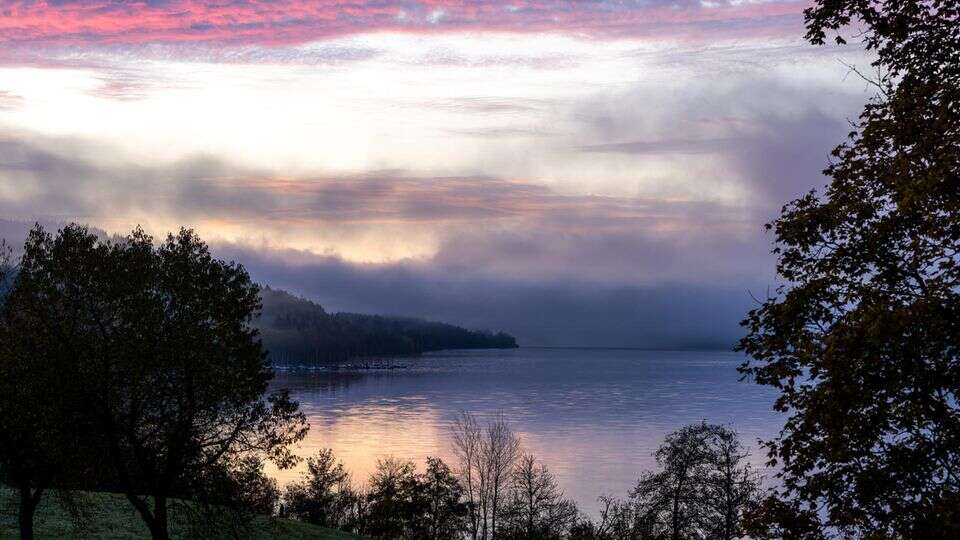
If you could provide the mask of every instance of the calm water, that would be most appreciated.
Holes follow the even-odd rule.
[[[289,388],[309,418],[312,428],[298,453],[307,456],[319,448],[331,447],[360,481],[368,476],[378,458],[390,455],[413,459],[420,465],[427,456],[438,456],[452,464],[449,430],[452,419],[463,409],[482,417],[503,411],[523,440],[525,447],[542,459],[557,476],[566,493],[590,514],[596,511],[596,497],[602,494],[626,495],[643,469],[653,465],[652,453],[666,434],[686,423],[702,420],[733,425],[754,453],[755,463],[763,464],[756,440],[775,434],[781,421],[770,409],[774,394],[755,384],[740,382],[736,368],[743,356],[725,352],[671,352],[616,350],[521,349],[505,351],[453,351],[385,361],[406,369],[351,371],[280,372],[275,385]],[[282,483],[298,473],[285,471],[278,474]]]

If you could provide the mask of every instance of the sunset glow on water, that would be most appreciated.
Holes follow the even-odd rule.
[[[388,362],[407,368],[358,371],[280,371],[274,385],[289,388],[311,421],[311,431],[297,453],[307,456],[322,448],[331,448],[361,484],[372,472],[378,459],[390,456],[412,459],[421,467],[426,456],[437,456],[454,465],[450,429],[452,420],[462,410],[487,418],[502,411],[520,435],[527,450],[537,455],[558,477],[562,488],[587,512],[595,512],[598,495],[626,496],[643,470],[654,466],[652,455],[665,435],[681,424],[703,420],[731,425],[740,431],[743,441],[754,453],[752,461],[762,469],[764,458],[756,439],[768,438],[778,432],[780,419],[770,410],[770,391],[740,380],[736,368],[743,357],[734,353],[615,350],[522,349],[505,351],[459,351],[428,354],[418,358],[398,358]],[[298,477],[298,469],[275,473],[282,482]]]

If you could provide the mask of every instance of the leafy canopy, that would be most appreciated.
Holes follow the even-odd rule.
[[[753,536],[792,537],[949,538],[960,534],[960,321],[960,4],[956,0],[910,1],[819,0],[805,12],[809,41],[821,45],[834,32],[839,43],[846,43],[840,32],[848,31],[861,36],[864,46],[876,53],[876,96],[866,105],[847,142],[837,147],[825,172],[831,183],[820,193],[812,192],[784,206],[781,216],[772,224],[781,286],[743,321],[749,333],[739,344],[752,358],[740,369],[747,376],[781,391],[774,408],[788,414],[784,430],[767,445],[772,462],[780,467],[781,489],[756,511]]]

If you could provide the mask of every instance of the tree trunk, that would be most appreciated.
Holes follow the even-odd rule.
[[[167,519],[167,500],[166,496],[154,496],[154,509],[152,513],[145,501],[138,496],[133,494],[127,493],[127,498],[138,512],[150,531],[152,540],[169,540],[169,533]]]
[[[495,540],[497,531],[496,527],[498,514],[498,496],[495,490],[492,501],[491,516],[490,533],[489,540]]]
[[[43,491],[42,487],[35,490],[33,490],[28,486],[19,488],[20,496],[18,515],[18,524],[20,531],[20,536],[21,540],[33,540],[34,536],[34,518],[35,510],[39,504]]]
[[[672,531],[671,540],[680,540],[681,537],[680,532],[680,499],[682,491],[681,492],[682,487],[680,487],[674,495],[673,501],[672,524]]]
[[[166,496],[154,496],[154,517],[153,521],[150,525],[150,529],[153,540],[169,540],[168,522],[167,501]]]

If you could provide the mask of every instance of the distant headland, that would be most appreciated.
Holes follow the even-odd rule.
[[[260,330],[263,342],[274,364],[281,366],[308,366],[343,361],[359,357],[409,355],[448,349],[506,349],[518,347],[516,339],[508,333],[470,330],[450,324],[405,317],[348,313],[328,313],[321,305],[282,290],[265,287],[261,291],[263,306],[262,313],[256,324]]]

